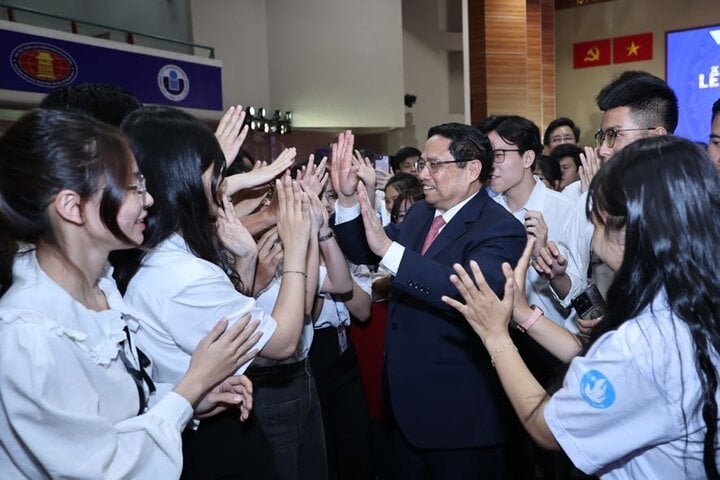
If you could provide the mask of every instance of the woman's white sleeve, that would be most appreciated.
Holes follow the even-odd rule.
[[[164,396],[145,414],[136,417],[138,402],[128,394],[128,379],[134,385],[116,359],[108,365],[98,365],[70,339],[40,324],[18,323],[3,329],[0,341],[0,432],[6,455],[0,455],[30,478],[45,476],[56,478],[178,478],[182,468],[181,432],[192,415],[191,405],[181,396],[172,392]]]
[[[636,452],[648,447],[669,441],[678,435],[681,424],[666,396],[662,394],[663,387],[644,369],[639,368],[638,361],[644,354],[642,340],[628,343],[614,331],[598,340],[588,355],[574,358],[564,379],[563,387],[552,396],[544,411],[544,417],[555,438],[572,461],[582,472],[593,473],[624,458],[630,452]]]

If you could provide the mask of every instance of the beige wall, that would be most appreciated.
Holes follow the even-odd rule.
[[[423,149],[429,127],[446,122],[464,122],[464,112],[451,112],[450,98],[462,97],[462,93],[456,90],[463,87],[460,81],[451,82],[451,74],[458,75],[457,68],[449,68],[448,51],[462,51],[462,39],[460,33],[445,32],[445,0],[403,0],[403,56],[405,81],[404,92],[417,96],[417,103],[410,109],[405,109],[405,126],[385,135],[386,151],[392,155],[402,146],[414,146]]]
[[[270,92],[267,32],[266,0],[191,0],[192,29],[194,42],[214,46],[216,58],[222,60],[223,101],[226,108],[234,104],[262,106],[270,107]]]
[[[404,125],[402,97],[404,93],[403,81],[402,26],[400,0],[366,0],[362,2],[351,0],[191,0],[194,42],[215,45],[217,58],[223,61],[223,98],[226,106],[235,103],[267,107],[269,113],[276,109],[293,111],[294,128],[344,128],[348,127],[389,128]]]
[[[400,0],[270,0],[267,4],[271,103],[277,108],[293,110],[293,123],[297,128],[396,127],[403,125],[403,85],[402,22]]]
[[[664,79],[665,73],[665,31],[709,25],[720,22],[719,0],[694,0],[690,1],[668,0],[616,0],[611,2],[560,10],[556,11],[556,24],[557,100],[556,111],[558,116],[567,116],[574,119],[582,128],[582,143],[593,144],[593,134],[599,126],[601,115],[594,101],[595,94],[619,72],[632,69],[646,70]],[[573,43],[653,31],[653,60],[614,65],[579,69],[573,69]]]

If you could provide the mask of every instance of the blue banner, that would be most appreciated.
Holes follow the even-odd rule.
[[[223,110],[222,97],[221,66],[219,61],[202,59],[170,52],[165,56],[161,50],[119,44],[113,49],[112,42],[79,36],[77,41],[65,39],[72,34],[0,22],[0,89],[46,94],[59,86],[95,82],[116,84],[128,89],[144,103],[148,103],[209,110]],[[16,31],[21,28],[31,29],[35,32],[48,32],[48,36]]]
[[[675,133],[694,141],[701,141],[707,143],[711,120],[711,108],[714,102],[720,98],[720,25],[681,31],[667,32],[666,37],[666,78],[669,85],[676,92],[679,103],[679,123]]]

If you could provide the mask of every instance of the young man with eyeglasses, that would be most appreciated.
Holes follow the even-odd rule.
[[[536,236],[536,240],[533,257],[537,257],[549,241],[557,242],[572,223],[576,222],[575,215],[574,202],[565,196],[548,188],[533,175],[534,164],[542,151],[539,128],[531,121],[519,116],[496,116],[493,121],[486,124],[487,134],[493,148],[493,170],[488,187],[501,194],[493,198],[525,226],[528,235]],[[534,269],[530,269],[527,276],[526,293],[530,303],[540,308],[550,318],[562,325],[571,312],[557,300],[550,290],[548,279],[543,277]],[[552,280],[557,283],[564,282],[569,284],[570,279],[559,275]],[[581,278],[572,268],[566,274],[575,275],[577,282]],[[563,251],[565,257],[568,253]]]
[[[623,148],[638,139],[652,136],[673,134],[678,122],[678,114],[677,97],[665,81],[647,72],[639,71],[626,71],[602,89],[596,98],[597,104],[603,113],[600,128],[595,136],[599,155],[605,162]]]
[[[500,268],[503,262],[516,263],[526,243],[526,234],[521,224],[485,193],[483,185],[492,172],[492,148],[486,136],[470,125],[444,124],[430,129],[417,169],[425,194],[425,200],[418,201],[408,211],[404,222],[382,228],[368,203],[365,187],[358,183],[351,164],[352,135],[341,134],[334,150],[332,178],[339,196],[334,229],[345,253],[353,263],[380,263],[393,273],[385,353],[385,367],[397,435],[396,450],[398,478],[462,479],[467,478],[504,479],[509,417],[489,355],[460,316],[440,300],[443,295],[458,297],[459,293],[449,278],[456,262],[468,266],[471,259],[478,263],[493,290],[502,295],[505,280]]]
[[[588,284],[587,271],[592,270],[593,280],[604,295],[613,277],[609,269],[601,264],[590,266],[591,259],[590,250],[594,227],[585,214],[588,187],[596,170],[626,146],[639,139],[651,136],[673,134],[678,122],[678,104],[676,95],[664,80],[644,71],[627,71],[622,73],[600,91],[596,98],[597,105],[603,113],[600,128],[595,135],[596,149],[586,147],[581,176],[582,181],[569,186],[584,190],[576,202],[577,220],[566,234],[567,243],[571,256],[569,263],[579,265],[579,272],[585,272],[581,281],[573,280],[569,292],[555,290],[565,304],[584,290]],[[588,334],[597,321],[579,319],[578,324],[581,332]]]

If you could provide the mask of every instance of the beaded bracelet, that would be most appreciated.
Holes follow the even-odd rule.
[[[306,278],[307,278],[307,274],[305,272],[292,270],[285,270],[281,273],[283,273],[283,275],[287,273],[292,273],[299,274]]]

